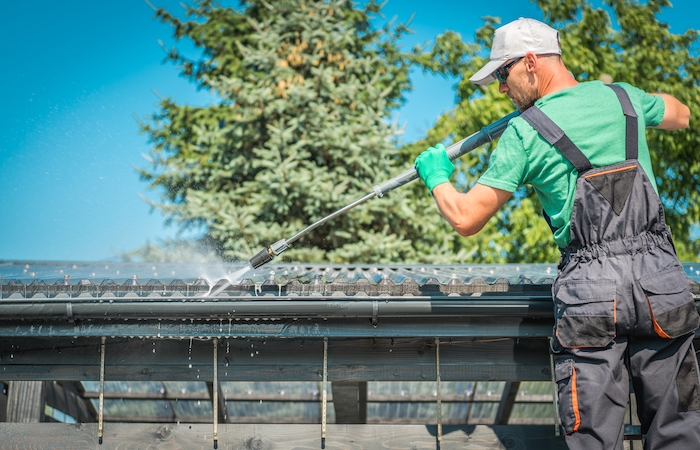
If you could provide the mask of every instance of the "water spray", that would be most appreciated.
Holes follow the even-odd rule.
[[[359,205],[375,197],[381,198],[389,192],[418,178],[418,173],[414,167],[381,184],[374,186],[372,192],[310,225],[293,236],[287,239],[281,239],[268,247],[264,248],[249,260],[250,264],[254,269],[260,267],[290,248],[293,243],[317,227]],[[516,111],[484,127],[479,131],[448,147],[446,151],[450,160],[454,160],[473,150],[498,138],[504,132],[509,121],[521,113]]]

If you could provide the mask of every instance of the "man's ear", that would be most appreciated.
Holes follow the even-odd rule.
[[[534,71],[537,66],[537,59],[536,55],[530,52],[528,52],[525,56],[525,65],[526,69],[530,74]]]

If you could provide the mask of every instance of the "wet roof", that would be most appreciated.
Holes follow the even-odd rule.
[[[548,290],[556,276],[556,265],[543,264],[437,265],[271,264],[255,269],[247,265],[227,263],[126,263],[0,261],[0,291],[4,297],[16,293],[31,295],[41,293],[50,296],[60,294],[109,294],[118,296],[127,293],[146,295],[153,293],[177,293],[187,295],[315,295],[444,295],[470,295],[488,292],[508,292],[513,293]],[[683,264],[696,294],[700,278],[700,264]]]
[[[41,280],[47,283],[69,280],[73,283],[84,279],[96,285],[109,279],[118,282],[137,280],[141,285],[151,280],[157,280],[164,284],[179,280],[192,283],[202,279],[211,284],[223,279],[235,284],[248,280],[260,283],[272,279],[278,284],[284,284],[294,279],[304,282],[320,278],[325,283],[330,283],[340,276],[351,282],[366,278],[370,283],[377,283],[388,278],[396,284],[409,278],[421,285],[433,277],[444,284],[458,277],[463,282],[479,279],[492,283],[502,279],[512,284],[533,283],[550,283],[556,273],[556,265],[518,264],[467,265],[430,265],[318,264],[270,264],[254,269],[247,264],[227,263],[137,263],[49,262],[0,261],[0,281],[19,280],[26,284],[36,280]]]
[[[347,265],[271,264],[258,269],[230,264],[56,263],[0,262],[0,336],[169,336],[173,338],[231,336],[294,338],[326,336],[340,338],[383,337],[428,337],[439,331],[444,336],[464,337],[487,336],[516,337],[549,336],[553,314],[551,289],[556,273],[555,265]],[[700,297],[700,269],[692,264],[684,264],[696,302]]]

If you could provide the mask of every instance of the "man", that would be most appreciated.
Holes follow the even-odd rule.
[[[427,150],[416,159],[416,168],[433,195],[440,212],[460,235],[476,234],[521,185],[531,185],[543,204],[544,212],[562,254],[553,291],[555,322],[552,345],[559,396],[559,413],[567,444],[572,450],[623,449],[623,422],[632,376],[645,449],[700,449],[700,374],[692,340],[700,321],[684,271],[678,261],[656,188],[645,136],[646,126],[671,130],[688,127],[690,110],[671,95],[649,94],[622,82],[610,87],[598,81],[577,83],[562,62],[558,32],[540,21],[521,18],[496,30],[489,62],[469,79],[479,85],[499,81],[499,91],[507,95],[523,114],[511,120],[490,158],[489,167],[471,190],[458,193],[448,180],[454,168],[441,144]]]

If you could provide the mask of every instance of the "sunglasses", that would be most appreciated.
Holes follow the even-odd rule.
[[[506,83],[509,73],[510,68],[520,61],[524,57],[520,57],[494,71],[492,75],[497,80],[502,84]]]

